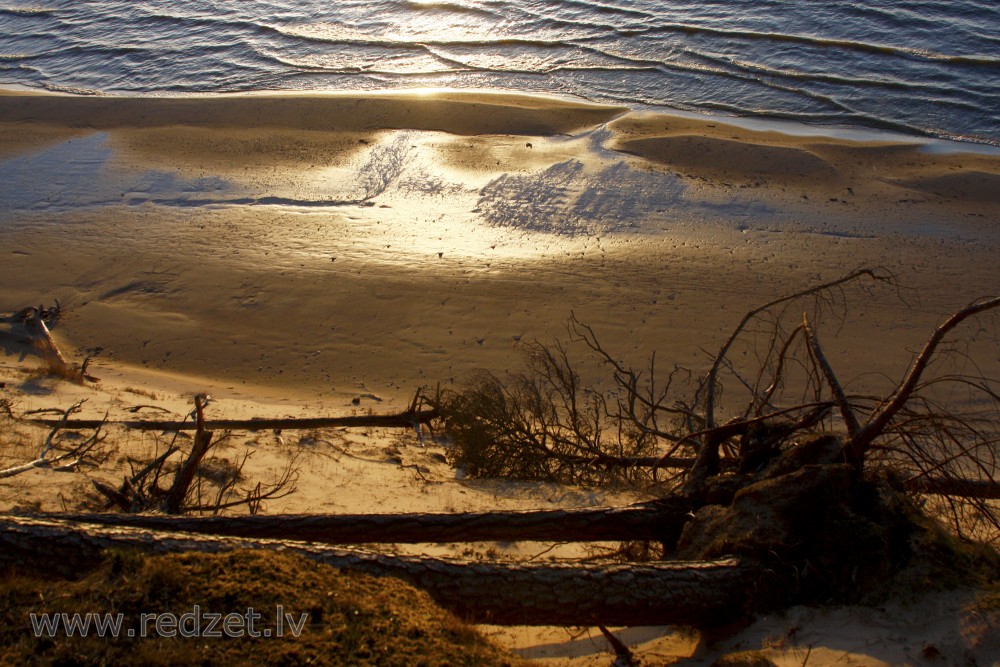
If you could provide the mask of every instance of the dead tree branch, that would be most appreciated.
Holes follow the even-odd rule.
[[[27,341],[46,363],[48,373],[82,385],[85,380],[96,381],[93,377],[87,374],[87,368],[92,358],[89,354],[79,367],[69,363],[61,352],[52,335],[50,329],[58,320],[63,310],[57,299],[55,306],[47,308],[43,305],[25,308],[15,314],[11,319],[14,324],[20,326],[27,337]]]
[[[174,481],[164,500],[162,510],[169,514],[176,514],[181,512],[182,505],[189,492],[191,484],[194,479],[197,468],[208,451],[211,445],[214,432],[205,429],[204,408],[207,398],[199,394],[194,397],[195,409],[195,422],[196,432],[190,453],[176,474]]]
[[[433,409],[424,409],[414,412],[408,411],[386,415],[354,415],[338,417],[312,418],[283,418],[279,419],[255,418],[246,420],[226,419],[206,420],[204,426],[206,430],[219,431],[244,430],[249,431],[272,430],[304,430],[341,427],[350,428],[413,428],[415,423],[427,424],[438,418],[438,412]],[[106,422],[109,425],[116,425],[135,430],[152,431],[185,431],[196,430],[196,425],[190,421],[164,420],[126,420]],[[100,422],[93,420],[71,420],[66,423],[67,428],[95,428]],[[33,419],[32,423],[49,426],[56,424],[59,420]]]
[[[866,277],[876,282],[892,283],[895,278],[891,274],[870,268],[865,268],[851,273],[838,279],[808,288],[795,293],[777,298],[747,312],[740,321],[714,357],[713,365],[709,371],[703,384],[704,398],[704,414],[706,429],[712,429],[716,423],[716,413],[718,374],[730,350],[750,322],[760,314],[771,310],[780,305],[796,301],[806,297],[822,295],[842,286]]]
[[[614,652],[616,657],[613,667],[639,667],[641,663],[626,645],[604,625],[599,625],[598,628]]]
[[[885,428],[902,407],[910,400],[936,350],[946,335],[968,318],[995,308],[1000,307],[1000,296],[975,302],[956,312],[935,329],[921,351],[913,360],[904,378],[886,401],[875,410],[866,423],[851,439],[848,444],[849,456],[852,460],[863,461],[866,453],[874,440],[879,437]]]
[[[107,501],[106,508],[115,508],[126,513],[138,513],[159,510],[171,515],[197,513],[214,514],[237,507],[247,507],[253,515],[260,510],[266,501],[279,499],[294,493],[298,474],[298,456],[291,457],[283,471],[270,483],[254,481],[244,487],[238,487],[236,483],[243,478],[243,468],[250,455],[246,453],[240,463],[234,465],[226,459],[205,459],[210,450],[229,434],[214,439],[214,431],[206,429],[204,410],[209,398],[199,394],[195,398],[194,423],[195,433],[191,449],[183,460],[173,471],[173,478],[168,488],[161,488],[160,479],[170,474],[166,469],[168,459],[181,449],[176,446],[177,432],[168,448],[136,472],[134,466],[131,478],[125,478],[118,489],[95,480],[92,485]],[[217,460],[225,474],[219,475],[219,465],[212,474],[207,470]],[[205,495],[212,499],[206,501]]]
[[[535,541],[554,542],[648,540],[658,541],[679,533],[693,506],[680,499],[666,499],[661,501],[618,508],[425,514],[389,514],[214,516],[193,517],[134,514],[61,514],[48,516],[62,520],[110,526],[121,526],[245,538],[299,540],[327,544],[472,542],[487,541]]]
[[[812,357],[826,381],[839,411],[847,427],[848,435],[852,438],[856,437],[860,430],[860,426],[857,418],[836,375],[822,349],[817,336],[811,325],[807,314],[803,314],[802,330],[807,340]]]
[[[837,279],[778,298],[747,312],[723,343],[691,399],[678,394],[685,371],[677,368],[657,377],[656,356],[649,357],[648,370],[636,371],[605,348],[592,328],[572,317],[568,325],[571,343],[582,343],[591,359],[610,369],[610,389],[602,385],[584,386],[565,344],[531,344],[528,371],[500,377],[482,373],[458,391],[445,392],[435,404],[456,446],[449,458],[471,475],[557,480],[583,484],[658,483],[658,469],[681,471],[668,479],[672,492],[679,488],[692,502],[738,482],[722,480],[722,473],[750,476],[810,432],[847,430],[840,455],[826,455],[826,460],[852,463],[859,481],[864,474],[887,474],[912,493],[933,494],[957,518],[951,523],[961,535],[969,524],[993,526],[1000,535],[1000,512],[992,497],[1000,479],[1000,461],[995,453],[1000,437],[1000,382],[980,375],[926,372],[935,356],[943,356],[942,343],[962,321],[1000,306],[1000,298],[983,299],[961,309],[939,325],[887,398],[853,394],[837,375],[820,342],[818,327],[824,316],[846,317],[848,302],[845,289],[849,283],[895,284],[892,274],[864,268]],[[747,399],[720,425],[721,392],[730,386]],[[812,312],[792,311],[804,298],[813,302]],[[737,364],[730,357],[739,344],[747,360]],[[964,368],[976,368],[975,361],[962,356]],[[947,401],[934,398],[941,392],[951,392]],[[843,426],[831,418],[835,410],[843,420]]]
[[[63,411],[62,418],[55,423],[46,438],[41,450],[36,459],[23,464],[0,470],[0,479],[15,476],[34,469],[48,469],[60,472],[74,470],[83,465],[98,465],[108,457],[100,453],[99,448],[106,438],[106,433],[103,429],[107,419],[98,421],[93,433],[83,440],[65,438],[65,427],[71,415],[82,410],[83,400]]]

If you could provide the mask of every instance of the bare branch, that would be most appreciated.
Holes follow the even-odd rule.
[[[707,429],[715,427],[716,389],[719,371],[732,346],[752,319],[761,313],[771,310],[776,306],[810,296],[819,294],[865,277],[874,281],[890,283],[895,279],[891,274],[870,268],[865,268],[853,272],[838,279],[808,288],[792,294],[780,297],[747,312],[715,356],[713,364],[703,384],[705,394],[705,424]]]
[[[68,447],[64,446],[64,439],[60,437],[64,428],[58,424],[54,426],[46,438],[42,449],[37,458],[26,463],[0,470],[0,479],[15,476],[34,469],[48,469],[59,472],[74,470],[83,465],[98,465],[108,457],[93,453],[107,436],[102,430],[107,418],[106,414],[89,437]],[[64,411],[60,424],[65,424],[71,415],[80,410],[84,401],[80,401]],[[52,452],[61,452],[55,456]]]
[[[803,314],[802,329],[808,343],[810,351],[817,365],[821,371],[830,389],[839,410],[847,427],[850,437],[855,437],[859,431],[860,427],[858,420],[850,405],[843,389],[822,349],[817,336],[811,325],[807,314]]]
[[[896,414],[910,398],[924,371],[944,337],[957,326],[970,317],[1000,306],[1000,296],[975,302],[950,316],[946,321],[937,327],[921,351],[914,359],[905,377],[886,402],[877,409],[860,431],[853,435],[848,445],[851,452],[851,457],[857,460],[863,460],[865,453],[873,440],[877,438]]]
[[[196,432],[193,442],[192,449],[187,458],[175,476],[174,482],[164,501],[163,510],[168,513],[175,514],[180,512],[198,466],[210,447],[214,432],[206,430],[203,410],[207,400],[206,396],[200,394],[194,397],[195,407]]]

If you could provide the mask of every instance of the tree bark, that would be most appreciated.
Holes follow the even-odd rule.
[[[107,548],[134,548],[148,553],[215,552],[243,549],[269,549],[293,551],[336,567],[378,575],[400,577],[429,592],[438,603],[470,621],[517,625],[651,625],[670,624],[694,626],[718,625],[743,616],[758,573],[733,559],[710,561],[622,565],[519,563],[487,563],[390,555],[358,550],[346,551],[299,542],[198,536],[37,518],[7,516],[0,519],[0,565],[76,575],[101,561]]]
[[[682,502],[661,501],[655,505],[642,505],[620,508],[435,514],[431,513],[389,514],[213,516],[199,517],[128,514],[66,514],[48,515],[54,519],[110,526],[130,527],[256,539],[299,540],[327,544],[475,542],[480,541],[532,541],[561,542],[642,540],[674,542],[693,508]]]

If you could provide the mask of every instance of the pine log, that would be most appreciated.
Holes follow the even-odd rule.
[[[130,514],[55,514],[46,516],[56,519],[108,526],[118,526],[246,538],[298,540],[326,544],[497,542],[530,541],[563,542],[647,540],[672,542],[676,540],[692,508],[682,501],[666,500],[654,504],[617,508],[453,513],[215,516],[196,517]]]
[[[525,563],[488,563],[392,555],[311,545],[303,542],[198,536],[121,527],[110,527],[41,518],[8,516],[0,518],[0,565],[76,575],[101,561],[107,548],[134,548],[148,553],[215,552],[243,549],[289,550],[336,567],[378,575],[400,577],[429,592],[439,604],[469,621],[517,625],[659,625],[715,626],[743,617],[757,573],[734,559],[625,565]]]

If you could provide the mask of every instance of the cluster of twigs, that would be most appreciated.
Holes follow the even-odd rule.
[[[105,509],[113,508],[126,513],[135,513],[156,510],[169,514],[204,513],[214,514],[237,507],[246,507],[251,514],[259,512],[265,501],[279,499],[294,492],[297,475],[294,458],[274,482],[267,484],[257,482],[243,488],[237,485],[243,479],[242,470],[250,455],[245,455],[240,463],[228,468],[225,474],[216,477],[214,494],[207,490],[206,455],[224,438],[214,439],[215,432],[205,429],[204,409],[210,397],[199,395],[194,398],[195,409],[192,414],[195,420],[196,429],[191,448],[179,464],[168,468],[168,463],[175,453],[181,452],[176,435],[166,451],[136,470],[133,462],[131,476],[124,479],[120,487],[116,489],[97,480],[93,481],[94,488],[105,498]]]
[[[624,420],[607,420],[608,400],[605,394],[584,386],[573,367],[565,345],[558,343],[551,346],[530,343],[529,370],[501,378],[483,370],[460,392],[440,392],[438,400],[450,434],[461,446],[450,449],[451,463],[463,467],[471,476],[550,480],[587,484],[635,480],[636,460],[654,454],[655,440],[631,422]]]
[[[217,439],[214,432],[205,428],[204,409],[210,398],[199,394],[195,399],[195,409],[191,414],[195,422],[195,432],[190,450],[185,453],[178,443],[180,431],[176,432],[167,449],[150,460],[141,462],[130,460],[131,474],[116,488],[98,480],[91,481],[103,500],[103,508],[129,513],[160,511],[170,514],[215,514],[238,507],[246,507],[250,514],[257,514],[267,501],[280,499],[294,492],[297,479],[297,458],[293,456],[285,467],[271,483],[245,479],[243,471],[250,457],[249,451],[236,462],[208,457],[213,447],[226,439],[227,433]],[[34,418],[53,411],[58,414],[35,459],[0,470],[0,479],[16,476],[35,469],[44,469],[59,472],[75,471],[84,466],[98,467],[107,461],[111,453],[105,448],[107,415],[88,430],[89,434],[81,434],[73,415],[80,413],[85,401],[80,401],[65,410],[47,409],[35,410],[16,416],[5,398],[0,405],[8,419]],[[175,454],[184,455],[183,461],[174,462]]]
[[[438,407],[456,444],[451,459],[471,474],[601,484],[630,481],[669,485],[689,497],[703,493],[706,481],[726,470],[751,471],[810,432],[838,433],[842,442],[842,458],[859,477],[889,476],[894,484],[923,497],[961,535],[995,542],[1000,534],[1000,470],[996,454],[1000,417],[1000,381],[978,374],[940,371],[948,335],[965,320],[1000,307],[1000,298],[982,299],[957,311],[935,328],[901,380],[883,397],[852,393],[837,375],[821,344],[816,323],[845,317],[848,306],[848,287],[868,291],[877,286],[899,289],[891,273],[864,268],[843,277],[771,301],[746,313],[700,376],[676,366],[663,373],[652,356],[646,369],[639,371],[618,360],[601,342],[593,329],[573,317],[568,325],[569,339],[611,371],[611,384],[584,386],[564,343],[533,344],[528,369],[502,378],[484,371],[460,389],[441,393]]]
[[[102,447],[107,435],[100,424],[89,436],[82,436],[74,431],[72,435],[64,427],[72,416],[81,410],[83,400],[62,411],[60,420],[50,431],[43,443],[41,450],[35,459],[0,471],[0,479],[11,477],[39,468],[63,472],[76,470],[83,466],[97,466],[106,461],[109,455]],[[4,400],[3,406],[9,418],[13,416],[9,404]]]

